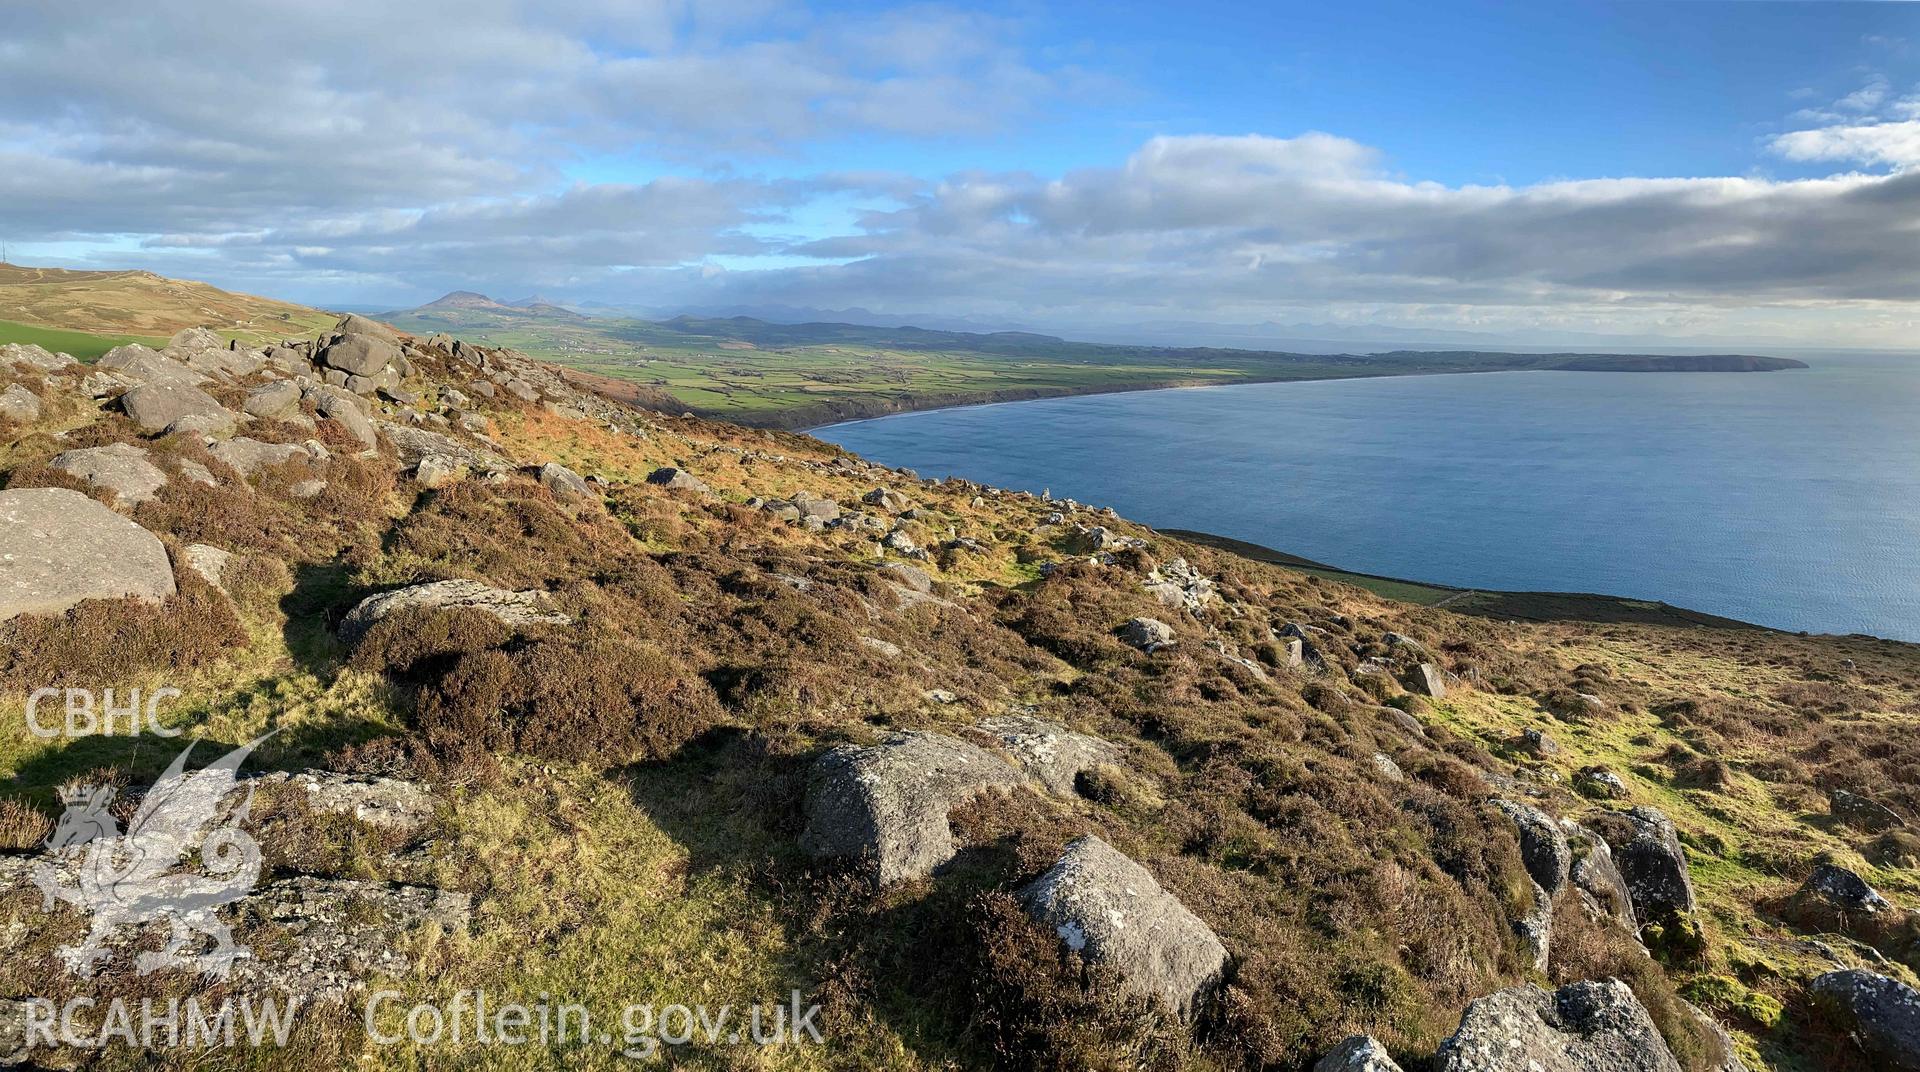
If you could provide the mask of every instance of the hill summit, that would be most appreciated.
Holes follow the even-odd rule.
[[[243,766],[203,794],[207,810],[262,849],[236,900],[181,923],[89,913],[84,863],[152,846],[134,816],[181,743],[158,735],[32,735],[17,690],[0,752],[0,1057],[52,1066],[200,1067],[205,1055],[128,1038],[31,1033],[47,1002],[298,998],[290,1040],[258,1064],[366,1068],[480,1065],[623,1067],[631,1036],[500,1049],[467,1037],[380,1045],[417,1004],[565,1002],[610,1025],[639,1004],[777,1002],[814,1033],[785,1048],[719,1033],[679,1056],[724,1067],[1554,1069],[1912,1068],[1920,926],[1920,656],[1911,645],[1731,628],[1517,621],[1395,603],[1345,585],[1167,536],[1097,506],[884,467],[806,437],[633,408],[526,354],[350,317],[317,333],[249,347],[197,328],[83,363],[32,346],[0,345],[0,675],[38,689],[164,682],[182,697],[156,717]],[[93,801],[92,824],[130,842],[77,843],[62,808]],[[183,870],[218,863],[161,831]]]

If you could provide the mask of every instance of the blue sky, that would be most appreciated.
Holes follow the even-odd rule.
[[[1477,329],[1534,341],[1587,332],[1900,344],[1920,335],[1920,4],[1027,4],[949,5],[432,0],[406,7],[346,0],[321,12],[289,0],[71,4],[26,0],[0,43],[0,223],[21,261],[142,267],[322,304],[409,304],[457,288],[671,309],[681,307],[849,307],[1061,328],[1175,321],[1373,324]]]

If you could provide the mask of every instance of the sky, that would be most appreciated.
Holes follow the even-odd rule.
[[[1154,324],[1273,324],[1465,330],[1535,343],[1600,334],[1917,348],[1920,341],[1920,5],[1892,3],[1187,3],[803,4],[772,0],[418,0],[414,1],[14,0],[0,7],[0,231],[16,263],[143,269],[321,306],[408,307],[455,289],[644,308],[849,310],[1081,332]]]

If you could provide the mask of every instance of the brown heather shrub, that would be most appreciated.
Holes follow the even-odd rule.
[[[221,572],[221,585],[244,614],[256,617],[266,615],[276,610],[280,601],[293,590],[294,580],[285,562],[274,554],[237,554]]]
[[[32,687],[97,687],[103,681],[124,680],[152,670],[184,671],[216,662],[248,639],[226,598],[192,570],[184,567],[177,551],[172,549],[177,595],[158,605],[131,599],[86,601],[59,616],[22,616],[0,624],[0,678],[32,683]]]
[[[505,650],[493,649],[458,655],[449,671],[421,688],[413,721],[432,752],[456,757],[475,752],[519,752],[547,758],[609,766],[663,757],[719,720],[720,707],[708,684],[665,653],[626,638],[576,629],[542,636]]]
[[[524,479],[497,486],[467,481],[432,496],[394,528],[389,543],[392,552],[410,554],[436,564],[439,577],[420,579],[475,578],[510,589],[553,588],[567,582],[605,578],[634,568],[646,555],[618,523],[593,511],[576,518],[558,506],[544,489]]]
[[[421,683],[439,678],[462,656],[505,646],[512,634],[506,625],[489,613],[469,608],[431,610],[408,610],[393,614],[376,623],[358,642],[348,663],[356,669],[386,674],[403,683]]]
[[[27,851],[41,845],[53,830],[53,821],[42,811],[25,801],[12,797],[0,797],[0,851]]]

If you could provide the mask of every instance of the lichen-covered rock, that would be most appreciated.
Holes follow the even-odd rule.
[[[563,625],[571,623],[570,617],[547,609],[547,594],[536,590],[512,591],[495,588],[473,580],[457,579],[422,584],[369,596],[354,607],[339,624],[339,635],[347,641],[356,640],[379,621],[393,614],[410,610],[471,609],[488,613],[513,629],[543,624]]]
[[[273,942],[260,942],[261,955],[236,962],[230,985],[245,993],[277,992],[299,997],[302,1006],[341,1001],[378,979],[402,976],[412,968],[405,939],[424,928],[435,927],[460,935],[471,926],[471,899],[465,895],[421,886],[398,886],[380,882],[301,876],[274,882],[249,895],[242,903],[246,915],[273,928]]]
[[[1530,876],[1552,898],[1557,897],[1567,884],[1572,855],[1566,835],[1557,821],[1532,805],[1504,799],[1495,799],[1490,803],[1514,824],[1521,848],[1523,861]]]
[[[1157,1000],[1185,1020],[1195,1015],[1219,982],[1228,960],[1227,951],[1209,926],[1160,885],[1146,869],[1099,838],[1087,835],[1069,844],[1057,864],[1018,894],[1031,917],[1055,930],[1068,947],[1093,964],[1112,969],[1129,995]]]
[[[1117,762],[1122,754],[1119,746],[1100,738],[1076,732],[1056,723],[1025,715],[1004,715],[983,720],[977,727],[993,739],[996,744],[1011,755],[1025,774],[1059,796],[1073,796],[1078,775],[1097,766]]]
[[[105,446],[64,451],[49,462],[49,468],[66,473],[90,484],[113,492],[119,505],[129,506],[154,499],[167,482],[167,474],[153,463],[145,449],[128,443],[116,443]]]
[[[569,468],[554,462],[542,464],[537,473],[538,482],[562,502],[573,503],[599,502],[599,497],[583,478]]]
[[[1611,919],[1629,931],[1637,933],[1638,924],[1629,887],[1614,861],[1610,845],[1602,838],[1574,821],[1563,820],[1561,824],[1573,854],[1568,876],[1590,918],[1596,921]]]
[[[1603,766],[1593,765],[1581,769],[1574,777],[1574,787],[1587,796],[1605,799],[1620,799],[1628,796],[1628,788],[1625,782],[1618,774]]]
[[[951,809],[985,791],[1015,789],[1023,780],[1007,762],[974,744],[936,733],[913,731],[890,734],[873,747],[839,746],[818,758],[810,774],[802,848],[817,857],[853,860],[882,885],[926,876],[958,851],[947,820]]]
[[[1128,621],[1120,630],[1120,638],[1126,643],[1150,653],[1175,643],[1175,633],[1171,626],[1156,619],[1145,617],[1138,617]]]
[[[0,491],[0,621],[23,614],[56,615],[86,600],[130,597],[157,602],[175,595],[175,582],[167,552],[157,536],[79,492],[57,487]]]
[[[687,471],[673,467],[662,467],[652,471],[646,479],[647,483],[671,489],[708,493],[710,489],[704,482]]]
[[[1680,1067],[1645,1009],[1625,983],[1615,979],[1573,983],[1551,992],[1529,985],[1502,990],[1470,1004],[1456,1033],[1442,1044],[1434,1060],[1434,1072],[1680,1072]]]
[[[1368,1035],[1355,1035],[1343,1041],[1314,1065],[1313,1072],[1402,1072],[1401,1067],[1393,1060],[1384,1046],[1379,1041]]]
[[[1605,839],[1612,851],[1614,861],[1631,894],[1636,916],[1642,924],[1654,923],[1671,916],[1691,914],[1697,903],[1686,856],[1673,823],[1661,811],[1644,805],[1623,811],[1601,811],[1588,816],[1583,824]]]
[[[324,770],[309,770],[291,774],[277,772],[261,776],[259,784],[285,784],[303,792],[308,806],[314,811],[346,816],[368,824],[406,834],[414,834],[434,816],[435,800],[431,792],[419,783],[388,777],[354,775]]]
[[[222,581],[225,570],[235,556],[230,552],[210,545],[195,543],[184,548],[182,555],[187,567],[216,588],[223,588]]]
[[[1405,684],[1410,692],[1436,699],[1444,698],[1447,692],[1443,674],[1435,664],[1422,662],[1416,665],[1408,672]]]
[[[28,423],[38,420],[42,412],[42,406],[39,398],[33,392],[18,384],[12,384],[0,393],[0,417],[19,423]]]
[[[304,445],[261,442],[244,436],[237,436],[213,445],[208,451],[213,457],[235,469],[244,477],[250,478],[266,468],[295,461],[306,462],[311,460],[310,453]]]
[[[1800,898],[1820,901],[1838,910],[1869,915],[1880,913],[1893,906],[1858,874],[1838,865],[1824,862],[1817,865],[1798,892]]]
[[[1885,805],[1866,796],[1843,789],[1835,789],[1830,794],[1830,810],[1832,815],[1841,822],[1871,832],[1878,832],[1903,826],[1904,820],[1901,815]]]
[[[148,382],[135,387],[120,397],[120,404],[130,419],[143,431],[150,433],[162,432],[189,418],[201,418],[217,430],[231,428],[235,422],[235,416],[210,395],[197,387],[185,384],[165,382]]]
[[[1920,1071],[1920,992],[1897,980],[1860,968],[1825,973],[1814,980],[1810,989],[1849,1030],[1855,1043],[1872,1058],[1886,1062],[1887,1069],[1908,1072]]]

